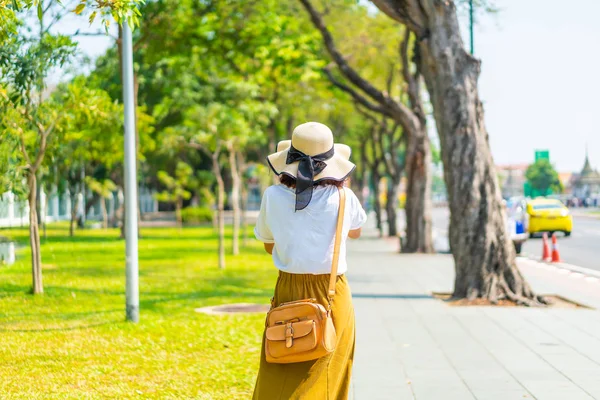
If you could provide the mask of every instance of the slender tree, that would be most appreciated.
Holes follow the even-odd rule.
[[[44,89],[44,79],[52,67],[64,65],[74,53],[74,44],[67,38],[43,33],[37,42],[30,43],[29,39],[14,31],[0,50],[0,68],[4,78],[1,84],[6,95],[1,99],[3,112],[0,112],[3,136],[11,136],[16,139],[13,143],[17,144],[23,165],[21,170],[27,181],[29,212],[29,224],[32,261],[33,294],[43,294],[41,257],[38,210],[38,176],[48,149],[61,132],[58,127],[63,117],[58,107],[50,101],[44,100],[40,94]]]
[[[328,69],[323,70],[334,85],[350,94],[354,100],[370,111],[384,115],[392,119],[401,126],[407,141],[407,158],[406,162],[407,178],[416,182],[408,182],[408,188],[406,205],[407,227],[407,237],[418,236],[413,240],[408,240],[404,251],[417,252],[433,252],[431,228],[431,200],[426,196],[430,196],[431,170],[430,166],[431,156],[430,142],[428,137],[418,83],[420,74],[418,69],[411,71],[412,65],[408,62],[409,36],[404,34],[404,41],[400,48],[402,63],[402,75],[406,82],[409,101],[407,106],[404,102],[393,98],[391,92],[393,73],[388,80],[388,91],[383,91],[377,88],[349,64],[348,60],[338,49],[331,34],[320,13],[315,9],[310,0],[299,0],[307,11],[313,24],[322,35],[326,49],[344,77],[352,86],[346,84],[335,77]],[[421,183],[430,189],[421,190]],[[414,248],[407,247],[409,243],[416,244]]]

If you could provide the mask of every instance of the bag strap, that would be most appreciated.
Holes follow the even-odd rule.
[[[346,197],[345,189],[339,186],[338,190],[340,199],[339,200],[339,207],[335,235],[334,248],[328,293],[329,307],[331,309],[331,303],[335,294],[335,287],[336,283],[340,249],[342,236]]]

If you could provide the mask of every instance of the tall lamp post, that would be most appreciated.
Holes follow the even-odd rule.
[[[133,65],[132,32],[126,20],[122,24],[122,73],[124,112],[124,172],[125,194],[125,220],[126,260],[126,317],[129,322],[139,322],[138,243],[137,218],[137,183],[136,160],[135,119],[133,75]]]

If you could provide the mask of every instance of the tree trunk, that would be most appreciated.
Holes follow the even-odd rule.
[[[82,207],[82,215],[78,219],[78,226],[81,230],[85,228],[85,222],[87,214],[85,204],[86,200],[85,177],[85,169],[82,162],[80,170],[80,181],[79,185],[81,197]]]
[[[248,197],[248,190],[247,183],[244,178],[244,173],[242,172],[240,178],[241,200],[241,211],[240,222],[242,233],[242,246],[248,246],[248,232],[247,219]],[[240,170],[244,171],[246,168],[246,164],[243,155],[239,152],[237,152],[238,162],[238,166]]]
[[[71,207],[69,231],[69,236],[73,238],[74,234],[75,223],[77,219],[77,211],[79,203],[79,200],[78,191],[74,189],[73,192],[76,194],[71,194]]]
[[[240,177],[237,164],[236,156],[236,152],[233,145],[228,145],[229,155],[229,160],[232,180],[231,203],[233,211],[233,231],[232,254],[237,256],[239,253],[239,242],[240,220]]]
[[[224,209],[225,187],[218,159],[218,154],[213,154],[212,163],[213,172],[215,175],[217,183],[217,214],[218,236],[218,265],[220,269],[225,268],[225,259],[224,236],[224,231],[225,227],[224,220]]]
[[[388,237],[394,237],[398,236],[397,221],[398,197],[400,180],[395,178],[390,180],[386,194],[386,210],[388,230]]]
[[[408,138],[408,145],[406,165],[407,184],[405,210],[406,222],[406,238],[401,249],[402,253],[433,253],[431,210],[431,186],[432,182],[431,169],[431,154],[430,141],[425,131],[421,136],[414,135]]]
[[[248,199],[248,191],[246,186],[243,183],[241,193],[241,220],[240,224],[242,233],[242,246],[246,247],[248,244],[248,221],[247,217]]]
[[[276,119],[272,118],[274,119],[271,119],[269,125],[267,126],[268,140],[268,145],[269,153],[273,153],[276,151],[277,143],[277,126]]]
[[[363,208],[365,204],[365,200],[363,192],[364,188],[368,186],[368,162],[365,149],[360,149],[360,173],[357,177],[356,184],[357,192],[356,194]]]
[[[102,225],[103,229],[108,229],[108,214],[106,206],[106,199],[102,197],[100,197],[100,202],[102,215],[103,219],[103,223]]]
[[[183,224],[182,217],[183,199],[180,197],[178,197],[175,202],[175,208],[176,222],[178,227],[182,229]]]
[[[384,12],[398,21],[404,23],[416,34],[420,52],[420,67],[426,82],[433,108],[440,140],[445,182],[448,190],[450,213],[449,241],[455,262],[456,275],[453,298],[485,298],[494,303],[503,298],[529,305],[539,304],[543,299],[535,295],[516,265],[515,253],[505,226],[505,217],[497,177],[484,122],[483,107],[478,95],[477,82],[480,71],[480,62],[465,51],[460,32],[454,1],[420,0],[374,0],[375,4]]]
[[[376,226],[380,237],[384,236],[383,235],[382,212],[380,198],[379,183],[380,185],[380,177],[379,172],[377,166],[372,166],[371,171],[371,177],[373,188],[373,206],[376,216]]]
[[[28,198],[29,206],[29,228],[32,263],[32,282],[33,286],[32,290],[33,294],[43,294],[41,254],[38,219],[36,206],[37,198],[37,181],[35,172],[29,171],[28,180],[29,194]]]
[[[84,211],[87,216],[94,205],[95,205],[97,201],[101,201],[103,198],[97,193],[93,193],[91,198],[88,200],[86,200],[84,210]]]
[[[121,214],[120,233],[120,239],[125,239],[125,235],[126,215],[126,211],[127,213],[125,202],[124,200],[121,206],[122,213],[121,211]]]

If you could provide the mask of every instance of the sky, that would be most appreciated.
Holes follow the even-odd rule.
[[[498,0],[500,13],[478,19],[475,32],[475,56],[482,60],[482,71],[479,84],[481,98],[484,103],[486,123],[496,164],[532,163],[535,149],[549,149],[551,160],[559,171],[580,171],[583,165],[587,144],[593,168],[600,168],[600,25],[597,20],[600,13],[600,0],[591,0]],[[466,29],[468,20],[460,19]]]
[[[552,163],[562,172],[577,172],[582,169],[587,145],[592,166],[600,169],[600,25],[597,20],[600,13],[600,0],[574,0],[568,3],[563,0],[495,0],[499,13],[479,16],[476,21],[475,36],[475,56],[482,60],[482,71],[479,83],[480,95],[485,107],[485,117],[494,159],[497,164],[521,164],[533,162],[535,149],[549,149]],[[112,43],[113,39],[106,37],[79,37],[80,47],[88,56],[95,57],[103,53]],[[87,23],[77,17],[61,23],[59,30],[63,32],[74,32],[79,26],[87,30]],[[461,16],[461,24],[466,45],[468,45],[468,18]]]

